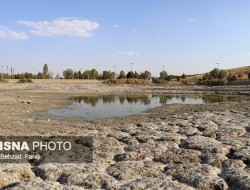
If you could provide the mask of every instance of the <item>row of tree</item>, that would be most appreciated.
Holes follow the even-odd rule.
[[[120,71],[119,75],[116,75],[115,72],[109,71],[104,71],[100,74],[96,69],[86,70],[82,72],[81,70],[77,71],[73,71],[72,69],[66,69],[63,73],[63,74],[62,78],[58,73],[55,78],[60,79],[64,78],[65,79],[97,79],[101,80],[116,79],[128,79],[132,78],[137,79],[151,80],[151,77],[154,81],[158,80],[165,81],[176,80],[178,81],[187,77],[192,76],[192,75],[187,76],[184,74],[180,75],[182,76],[172,75],[168,75],[167,71],[163,70],[159,73],[161,75],[158,77],[152,77],[151,73],[151,72],[146,70],[143,72],[139,73],[135,71],[130,71],[126,73],[124,71]],[[49,71],[48,65],[44,63],[43,70],[43,71],[36,74],[26,72],[21,74],[18,73],[9,75],[8,73],[1,73],[0,78],[11,79],[51,79],[53,78],[53,73]],[[228,72],[224,70],[220,70],[217,68],[215,68],[208,73],[204,74],[201,80],[206,81],[206,80],[221,79],[225,79],[229,81],[235,81],[242,78],[243,74],[241,73],[237,75],[232,75],[230,71]],[[250,78],[250,71],[248,74],[248,78]]]
[[[242,79],[244,75],[241,72],[237,75],[233,75],[230,70],[228,72],[224,70],[220,70],[217,68],[216,68],[212,70],[208,73],[204,74],[202,80],[206,80],[221,79],[225,79],[229,81],[236,81],[238,79]],[[250,71],[248,74],[248,78],[250,78]]]
[[[51,72],[49,72],[48,65],[46,64],[44,64],[43,68],[43,72],[40,72],[36,74],[25,72],[26,73],[21,73],[13,74],[15,73],[11,71],[11,74],[7,73],[1,73],[0,78],[7,79],[25,79],[23,78],[30,79],[46,79],[53,78],[53,73]],[[12,71],[12,68],[11,69]]]
[[[20,73],[9,75],[11,74],[5,73],[0,74],[0,79],[25,79],[23,78],[30,79],[51,79],[53,78],[53,74],[51,73],[47,75],[45,75],[41,72],[40,72],[37,74],[35,74],[26,72],[24,73]]]
[[[117,77],[115,73],[116,72],[108,71],[103,71],[102,73],[98,73],[98,71],[94,69],[90,70],[85,70],[84,72],[78,71],[74,71],[71,69],[65,69],[67,70],[63,71],[63,78],[66,79],[103,79],[101,80],[114,79],[116,78],[121,79],[127,79],[131,78],[144,79],[150,80],[151,78],[151,74],[149,71],[145,71],[139,74],[138,72],[129,71],[127,74],[123,71],[120,71],[119,75]],[[58,78],[57,76],[56,78]]]
[[[76,70],[75,72],[71,69],[65,69],[67,70],[63,71],[63,77],[66,79],[97,79],[99,78],[99,74],[97,70],[93,69],[91,70],[87,70],[83,72],[79,71],[77,72]],[[56,78],[60,78],[58,74],[56,77]]]

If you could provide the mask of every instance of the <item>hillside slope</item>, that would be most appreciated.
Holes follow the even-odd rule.
[[[236,68],[228,69],[225,70],[229,72],[230,71],[232,75],[236,75],[236,76],[240,74],[241,72],[244,76],[244,77],[248,75],[248,72],[250,72],[250,66],[245,66]]]

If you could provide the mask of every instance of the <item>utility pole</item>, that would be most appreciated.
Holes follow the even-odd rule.
[[[7,70],[6,76],[8,79],[8,66],[6,66],[6,72]]]
[[[2,74],[1,72],[2,77],[1,77],[3,80],[3,66],[1,66],[2,68]]]
[[[116,72],[115,74],[116,69],[115,71],[116,67],[117,66],[113,66],[114,68],[114,78],[116,78]]]
[[[217,64],[217,70],[218,68],[219,63],[215,63]]]

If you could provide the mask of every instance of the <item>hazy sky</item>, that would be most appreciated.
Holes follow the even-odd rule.
[[[116,71],[125,70],[130,70],[130,62],[134,63],[132,68],[140,72],[148,69],[155,75],[165,68],[169,74],[180,74],[184,72],[188,74],[208,71],[214,68],[219,61],[219,68],[227,68],[250,65],[250,0],[244,0],[38,0],[0,0],[0,66],[7,66],[15,68],[17,72],[35,72],[42,71],[43,64],[47,63],[50,70],[57,74],[68,68],[75,70],[82,70],[95,68],[100,71],[105,70],[114,70],[114,65]]]

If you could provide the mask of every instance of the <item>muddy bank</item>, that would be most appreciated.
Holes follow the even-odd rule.
[[[241,85],[215,86],[209,86],[185,85],[179,82],[170,82],[164,85],[151,84],[147,85],[138,85],[120,84],[122,85],[114,84],[107,84],[102,81],[90,80],[51,80],[34,80],[34,83],[28,84],[18,84],[16,80],[11,80],[7,83],[0,83],[0,90],[13,91],[20,91],[20,90],[41,92],[70,93],[79,93],[104,94],[113,94],[136,93],[164,94],[214,94],[237,95],[250,95],[250,85]]]
[[[250,172],[249,168],[250,158],[250,140],[249,136],[250,128],[250,102],[233,102],[197,105],[167,105],[159,108],[151,109],[148,115],[140,115],[118,118],[105,119],[88,122],[79,118],[71,118],[59,119],[46,116],[35,118],[33,114],[50,108],[66,106],[65,98],[70,95],[112,93],[136,92],[137,88],[129,86],[108,86],[98,83],[90,84],[71,84],[55,84],[51,86],[44,83],[19,86],[13,83],[13,87],[1,86],[0,103],[1,112],[0,123],[0,129],[1,135],[94,135],[94,159],[92,163],[70,164],[0,164],[0,188],[9,189],[58,189],[193,189],[231,189],[250,189]]]

